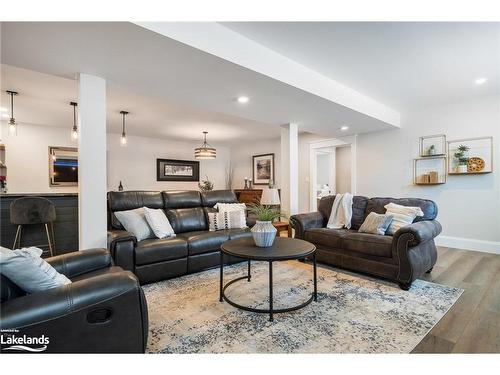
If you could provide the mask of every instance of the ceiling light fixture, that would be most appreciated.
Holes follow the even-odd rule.
[[[215,159],[216,157],[216,149],[212,147],[208,144],[206,139],[207,137],[208,132],[207,131],[203,131],[204,137],[204,141],[202,146],[195,149],[194,156],[195,154],[195,159]]]
[[[9,133],[13,135],[17,135],[17,124],[14,117],[14,96],[18,95],[18,92],[12,91],[7,90],[6,92],[11,96],[11,111],[9,123]]]
[[[127,145],[127,140],[125,130],[125,116],[130,113],[126,111],[120,111],[120,114],[122,114],[122,132],[120,142],[121,146],[124,147]]]
[[[242,104],[248,103],[249,101],[249,97],[245,96],[241,96],[237,98],[237,101]]]
[[[70,104],[73,108],[73,125],[71,135],[72,140],[75,141],[78,139],[78,130],[76,120],[76,111],[77,103],[75,102],[70,102]]]
[[[345,131],[349,129],[349,126],[343,125],[345,126],[341,126],[340,129],[341,131]]]
[[[487,83],[487,79],[483,77],[475,79],[475,81],[474,81],[476,85],[481,85],[485,83],[486,81]]]

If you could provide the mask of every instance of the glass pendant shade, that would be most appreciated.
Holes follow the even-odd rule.
[[[215,159],[216,157],[216,149],[212,147],[208,144],[206,140],[206,136],[209,132],[204,131],[204,142],[202,146],[195,149],[194,153],[195,159]]]
[[[77,103],[75,102],[70,102],[70,105],[73,106],[73,125],[71,133],[71,138],[74,142],[75,141],[78,139],[78,130],[76,122],[76,109]]]
[[[127,140],[125,130],[125,116],[130,113],[126,111],[120,111],[120,114],[122,114],[122,132],[120,140],[120,144],[123,148],[124,147],[127,145]]]
[[[6,92],[10,95],[11,99],[11,111],[9,123],[9,133],[12,135],[17,135],[17,125],[16,121],[14,117],[14,96],[18,95],[18,93],[14,91],[7,90]]]

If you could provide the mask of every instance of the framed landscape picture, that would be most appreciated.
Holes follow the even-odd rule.
[[[157,181],[180,181],[199,182],[199,162],[197,161],[176,160],[170,159],[157,159]]]
[[[257,155],[253,156],[253,184],[258,185],[268,185],[270,181],[274,181],[274,154],[267,154]]]

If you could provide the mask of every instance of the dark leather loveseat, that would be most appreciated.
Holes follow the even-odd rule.
[[[44,351],[42,342],[27,346],[35,349],[42,348],[43,352],[56,353],[141,353],[145,351],[148,335],[148,316],[147,307],[143,292],[136,277],[131,273],[113,265],[110,253],[105,249],[88,249],[45,259],[57,270],[72,280],[71,284],[27,295],[6,277],[1,275],[1,305],[0,326],[4,340],[10,335],[17,338],[25,336],[32,338],[39,338],[43,335],[49,340]],[[8,350],[9,345],[2,344],[2,353],[27,352],[23,350]]]
[[[251,236],[249,229],[234,229],[211,232],[208,229],[208,212],[214,211],[213,206],[217,203],[238,203],[235,194],[229,190],[216,190],[207,192],[189,191],[136,191],[108,192],[108,209],[110,229],[108,233],[108,247],[112,254],[116,264],[127,270],[134,272],[142,284],[149,283],[211,268],[220,265],[220,247],[223,242],[234,239]],[[124,229],[116,218],[113,212],[134,209],[145,206],[156,209],[164,209],[177,237],[163,239],[153,238],[139,241]],[[228,263],[235,263],[241,259],[224,257]]]
[[[321,198],[317,212],[295,215],[290,219],[295,229],[295,237],[303,239],[317,245],[317,260],[324,263],[392,280],[398,282],[401,288],[407,290],[414,280],[426,272],[430,272],[437,260],[437,253],[434,239],[441,231],[441,224],[435,220],[438,212],[437,205],[432,201],[424,199],[410,198],[397,199],[393,198],[369,198],[361,196],[355,196],[353,200],[352,229],[327,229],[326,225],[330,215],[335,195]],[[419,206],[422,210],[425,216],[416,218],[413,224],[399,229],[393,236],[359,233],[358,230],[369,213],[374,212],[381,214],[385,213],[385,205],[391,202],[406,206]]]

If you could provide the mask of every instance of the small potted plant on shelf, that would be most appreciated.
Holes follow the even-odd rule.
[[[459,145],[455,153],[454,152],[454,157],[456,158],[458,163],[457,172],[460,173],[467,173],[467,163],[469,159],[468,155],[469,147],[465,145]]]
[[[280,211],[279,207],[257,204],[251,204],[248,209],[249,213],[255,215],[257,221],[251,230],[254,241],[257,247],[271,247],[278,232],[272,223],[273,220],[280,217],[286,217],[286,215]]]
[[[430,145],[430,146],[428,150],[428,155],[435,155],[436,153],[436,149],[434,144]]]
[[[198,184],[200,191],[204,192],[213,190],[213,184],[208,178],[208,176],[205,176],[205,180],[203,180]]]

